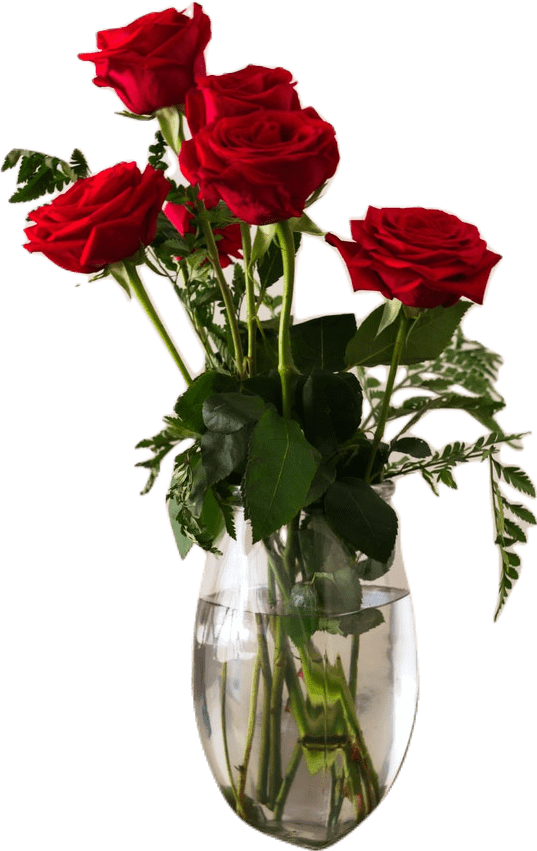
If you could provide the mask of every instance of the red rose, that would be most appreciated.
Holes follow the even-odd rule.
[[[216,243],[221,267],[225,268],[232,263],[231,257],[242,259],[242,238],[239,224],[234,223],[222,228],[215,228],[214,233],[217,238]],[[193,220],[193,214],[184,205],[168,203],[163,207],[163,212],[181,235],[183,236],[187,233],[195,233],[196,229]]]
[[[120,163],[95,175],[80,180],[50,203],[35,210],[29,216],[36,224],[24,230],[30,242],[23,246],[30,252],[41,252],[61,268],[80,273],[93,273],[109,264],[130,257],[143,245],[151,244],[156,234],[157,218],[170,186],[162,172],[148,165],[142,174],[135,163]]]
[[[271,69],[260,66],[250,65],[241,70],[218,76],[197,77],[196,82],[197,86],[188,92],[186,103],[186,116],[192,134],[198,133],[201,128],[220,118],[246,114],[262,109],[291,111],[300,109],[300,103],[292,81],[292,73],[282,68]]]
[[[187,92],[194,84],[195,75],[205,75],[205,63],[203,52],[210,38],[210,20],[199,4],[194,3],[192,19],[172,8],[162,12],[147,14],[125,27],[102,31],[97,34],[97,46],[100,52],[79,54],[80,59],[95,62],[96,76],[93,81],[97,86],[113,88],[128,110],[137,114],[150,114],[163,107],[184,104]]]
[[[183,143],[179,159],[181,168],[189,182],[200,185],[200,195],[210,207],[223,200],[235,216],[250,224],[267,224],[302,215],[307,198],[334,174],[339,160],[339,155],[333,126],[321,119],[312,108],[290,112],[270,110],[221,119],[203,128],[194,138]]]
[[[442,211],[419,208],[391,208],[379,209],[369,206],[365,219],[351,222],[352,241],[345,241],[332,234],[326,235],[326,240],[338,249],[347,265],[354,290],[372,290],[381,292],[388,299],[396,298],[408,306],[420,308],[449,307],[464,297],[481,304],[491,269],[502,258],[488,249],[475,226],[463,222],[455,216]]]

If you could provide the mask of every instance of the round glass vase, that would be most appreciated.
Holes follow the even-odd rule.
[[[409,743],[417,707],[418,685],[414,626],[411,602],[398,539],[388,565],[348,553],[321,515],[303,515],[267,540],[253,544],[250,525],[238,504],[235,513],[236,539],[226,536],[219,544],[221,555],[208,554],[201,588],[195,627],[193,680],[195,711],[202,745],[214,777],[225,798],[238,815],[258,830],[304,848],[328,847],[353,830],[380,803],[396,777]],[[374,488],[388,502],[395,486],[390,481]]]

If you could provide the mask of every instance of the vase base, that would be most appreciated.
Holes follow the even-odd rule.
[[[313,849],[320,849],[330,847],[352,831],[359,823],[354,820],[344,823],[340,823],[330,831],[318,825],[299,822],[266,823],[262,825],[248,823],[261,832],[298,847]]]

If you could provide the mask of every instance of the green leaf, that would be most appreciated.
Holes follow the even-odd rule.
[[[400,363],[405,364],[419,363],[437,358],[447,346],[464,315],[471,306],[470,302],[460,301],[448,308],[438,307],[427,311],[412,322]],[[347,346],[346,357],[347,366],[373,366],[391,363],[397,332],[397,325],[391,324],[379,333],[385,306],[380,306],[363,321]]]
[[[270,224],[268,225],[262,225],[257,227],[252,247],[251,258],[251,264],[255,263],[266,253],[274,239],[276,232],[276,224]]]
[[[257,262],[257,270],[262,287],[265,289],[278,282],[283,277],[283,264],[281,250],[278,242],[272,239]],[[294,233],[295,252],[298,250],[301,237],[300,233]],[[255,247],[255,242],[254,240],[253,254]]]
[[[354,314],[341,314],[324,316],[293,325],[291,329],[291,343],[294,362],[298,369],[305,372],[315,367],[334,372],[342,371],[346,368],[345,355],[347,345],[356,332],[356,320]]]
[[[247,453],[250,429],[244,428],[229,434],[209,431],[201,437],[201,449],[202,461],[207,485],[211,485],[222,480],[243,464]]]
[[[179,419],[171,417],[165,417],[164,420],[167,424],[166,428],[152,438],[142,440],[136,445],[135,449],[144,448],[150,449],[154,453],[153,457],[147,460],[137,463],[136,466],[142,467],[148,469],[150,473],[147,483],[141,493],[145,494],[151,489],[160,471],[162,461],[173,447],[183,440],[198,436],[183,426]]]
[[[211,431],[229,434],[241,430],[244,426],[258,421],[266,409],[266,404],[260,396],[252,396],[235,392],[217,393],[205,399],[202,409],[204,426]]]
[[[354,562],[354,555],[337,534],[333,530],[323,515],[312,515],[299,530],[298,535],[301,557],[307,576],[310,577],[317,573],[330,573],[345,567],[350,567]]]
[[[504,529],[508,536],[509,535],[511,539],[519,543],[526,543],[527,539],[525,534],[523,530],[513,521],[506,517],[505,516],[504,521]]]
[[[362,415],[362,389],[355,376],[349,373],[335,373],[314,368],[308,377],[297,382],[297,395],[301,390],[297,404],[304,426],[304,430],[307,440],[325,455],[331,455],[336,449],[339,443],[343,443],[355,434],[360,424]]]
[[[188,553],[194,544],[193,540],[189,538],[183,533],[181,524],[178,522],[177,517],[179,515],[181,508],[175,497],[171,497],[168,501],[168,511],[173,532],[180,555],[181,559],[185,559]]]
[[[346,478],[332,484],[325,495],[325,509],[327,518],[337,534],[354,547],[354,549],[376,560],[384,563],[388,561],[395,546],[398,525],[396,513],[366,482],[360,479]]]
[[[389,419],[394,419],[423,411],[442,409],[456,409],[466,411],[479,422],[492,430],[497,431],[498,427],[493,416],[504,407],[504,402],[487,396],[472,396],[449,392],[435,397],[427,396],[414,396],[405,400],[400,407],[389,409]]]
[[[297,218],[297,217],[290,218],[288,221],[291,228],[294,231],[305,233],[316,236],[325,236],[326,232],[322,231],[311,219],[306,213],[303,213],[301,217]]]
[[[340,621],[340,630],[343,635],[347,635],[351,634],[357,636],[369,631],[384,623],[384,616],[380,609],[372,608],[368,608],[358,612],[344,616]]]
[[[311,584],[298,583],[292,588],[290,594],[290,601],[286,608],[286,616],[283,620],[285,631],[296,646],[300,648],[306,644],[318,628],[319,622],[318,611],[318,599],[314,589]]]
[[[38,152],[24,149],[13,149],[6,157],[2,167],[3,171],[12,168],[20,161],[20,166],[17,178],[18,189],[9,200],[13,203],[24,202],[34,200],[48,193],[53,193],[61,190],[70,183],[76,181],[79,176],[70,164],[62,159]]]
[[[83,153],[76,147],[71,154],[70,162],[70,166],[77,176],[79,178],[86,178],[91,173],[86,159]]]
[[[368,581],[374,581],[387,573],[387,572],[393,565],[395,557],[395,548],[392,552],[390,557],[386,563],[369,558],[359,561],[356,565],[356,569],[361,579]]]
[[[456,482],[450,469],[446,467],[440,471],[437,477],[437,481],[441,482],[450,488],[456,490],[457,486]]]
[[[207,398],[217,393],[232,391],[237,387],[237,380],[226,374],[214,371],[208,371],[198,376],[177,401],[174,411],[184,426],[199,436],[204,433],[206,429],[203,418],[203,404]]]
[[[314,448],[308,443],[296,421],[282,419],[274,409],[269,408],[263,415],[253,430],[249,457],[243,482],[243,491],[246,515],[251,521],[254,542],[267,537],[291,520],[303,507],[313,479],[319,464],[319,458]]]
[[[504,506],[511,512],[520,519],[527,523],[531,525],[537,524],[537,520],[531,511],[524,506],[519,504],[514,504],[507,502],[504,498]]]
[[[337,570],[329,572],[318,572],[313,578],[321,603],[323,614],[330,616],[337,614],[344,614],[359,611],[362,601],[362,587],[356,570],[349,564]]]
[[[323,495],[329,486],[336,479],[336,468],[334,464],[326,461],[322,461],[319,466],[310,486],[305,502],[305,506],[309,506]]]
[[[422,439],[414,437],[403,437],[393,442],[390,446],[390,451],[402,453],[417,458],[425,458],[431,456],[432,452],[428,444]]]
[[[512,466],[507,467],[502,467],[502,476],[506,482],[517,490],[532,497],[535,497],[535,489],[533,484],[527,474],[518,467]]]
[[[382,315],[377,332],[377,336],[380,334],[393,323],[394,323],[399,315],[400,311],[403,306],[401,302],[396,299],[390,299],[385,303]]]

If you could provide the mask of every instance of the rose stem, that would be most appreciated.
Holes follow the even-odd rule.
[[[349,674],[349,687],[353,700],[356,701],[357,691],[358,663],[360,640],[359,635],[354,635],[352,639],[351,650],[351,654]]]
[[[253,671],[246,741],[243,761],[239,768],[240,776],[238,790],[238,804],[244,810],[244,804],[246,780],[255,729],[255,724],[258,696],[260,676],[263,656],[262,646],[258,635],[258,647]]]
[[[289,762],[286,772],[276,799],[274,810],[274,818],[280,821],[284,806],[302,756],[302,747],[299,741],[297,741]]]
[[[282,255],[284,275],[284,289],[279,328],[278,343],[278,370],[280,377],[282,392],[283,416],[287,419],[291,419],[291,396],[290,377],[293,372],[293,367],[290,338],[290,330],[295,268],[295,249],[293,235],[288,220],[277,223],[276,230]]]
[[[130,287],[137,297],[156,329],[186,381],[187,385],[191,385],[193,380],[151,301],[145,289],[134,264],[132,264],[127,261],[123,261],[119,263],[111,264],[109,268],[113,276],[123,285],[127,282]]]
[[[370,457],[364,478],[367,483],[371,480],[372,470],[377,451],[383,437],[387,419],[390,401],[395,381],[397,371],[402,355],[408,332],[410,321],[403,308],[400,312],[399,326],[395,343],[387,382],[380,413],[373,441]]]
[[[221,721],[224,750],[225,757],[228,774],[230,780],[231,790],[234,797],[239,815],[243,815],[242,807],[238,798],[236,787],[234,782],[228,748],[227,737],[226,708],[227,669],[227,661],[222,662],[221,693]]]
[[[271,745],[268,795],[270,808],[274,807],[278,791],[282,782],[281,765],[281,717],[285,668],[283,646],[283,626],[281,618],[277,614],[273,619],[274,641],[274,657],[272,686],[270,700],[270,733]]]
[[[242,242],[245,274],[246,278],[246,296],[247,318],[248,346],[248,365],[250,377],[254,375],[256,371],[256,311],[253,274],[251,266],[251,241],[250,226],[242,221],[240,225]]]
[[[197,206],[198,218],[206,240],[209,259],[213,267],[222,296],[233,341],[236,365],[239,375],[242,379],[245,373],[243,352],[235,309],[231,292],[226,280],[219,261],[218,251],[204,202],[198,199]]]
[[[258,636],[258,641],[262,649],[264,690],[263,691],[263,709],[261,729],[261,750],[257,786],[257,797],[261,803],[266,803],[267,799],[267,790],[268,770],[270,746],[270,701],[272,685],[272,675],[270,665],[270,660],[262,615],[257,612],[256,616]]]

